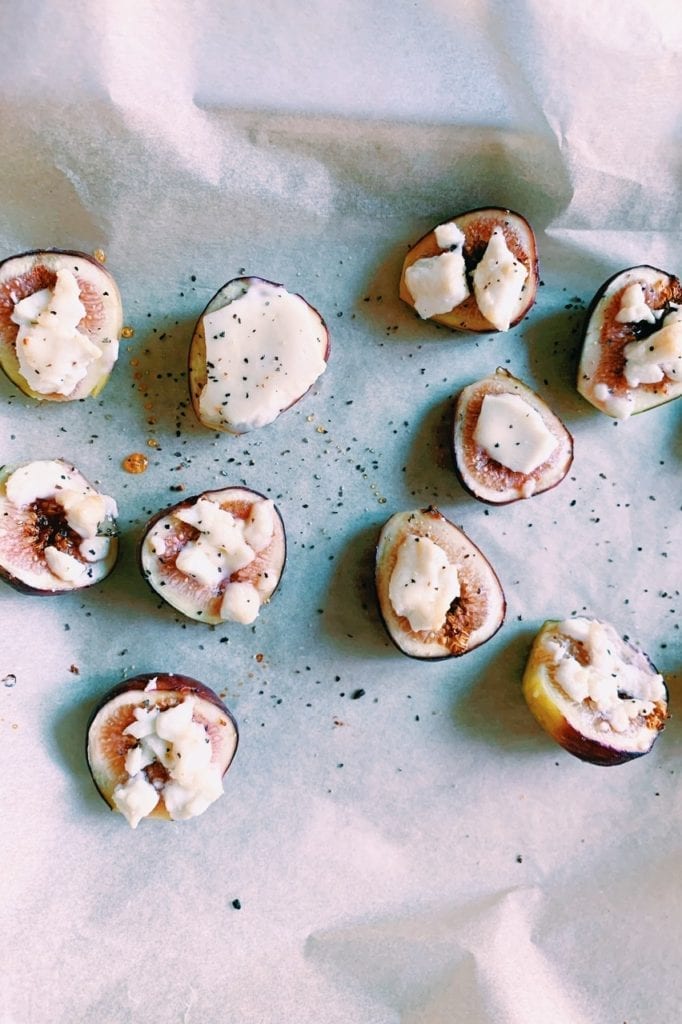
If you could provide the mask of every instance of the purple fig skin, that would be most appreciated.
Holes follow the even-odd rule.
[[[198,318],[193,332],[188,355],[188,376],[190,396],[193,411],[199,423],[208,429],[216,430],[242,437],[243,433],[232,431],[212,425],[208,425],[201,419],[199,407],[200,392],[196,394],[192,382],[194,376],[192,354],[198,330],[204,317],[218,296],[231,285],[242,284],[246,290],[254,282],[260,282],[275,288],[281,288],[287,290],[285,285],[254,275],[250,275],[230,279],[215,293],[206,305]],[[329,329],[325,320],[317,309],[300,294],[292,292],[306,304],[320,319],[325,334],[326,346],[323,358],[326,364],[330,361],[331,350],[331,339]],[[276,419],[294,406],[306,396],[314,385],[315,381],[309,388],[280,412]]]
[[[267,496],[250,488],[241,486],[234,486],[205,491],[185,499],[156,513],[146,523],[137,545],[136,558],[139,570],[150,589],[158,599],[161,596],[151,583],[143,564],[143,546],[147,536],[159,521],[179,509],[191,507],[201,498],[211,499],[211,495],[223,494],[227,491],[246,492],[255,499],[269,500]],[[286,565],[288,552],[286,530],[282,519],[275,507],[275,512],[282,528],[282,542],[283,546],[281,570],[276,584],[268,598],[268,603],[279,588]]]
[[[527,219],[511,209],[494,207],[480,207],[451,217],[441,223],[455,222],[463,230],[462,223],[481,221],[515,221],[523,228],[531,245],[531,251],[526,252],[524,245],[524,255],[528,259],[523,261],[528,270],[526,301],[518,314],[509,324],[510,329],[522,321],[535,303],[539,281],[539,267],[536,237]],[[455,332],[478,334],[500,333],[480,312],[472,294],[449,313],[434,315],[426,319],[442,324]],[[414,309],[414,302],[405,280],[405,269],[422,256],[432,256],[442,251],[435,241],[435,227],[423,235],[409,250],[402,268],[399,291],[400,298]],[[484,240],[471,246],[467,241],[465,260],[467,276],[471,274],[483,255],[490,233]]]

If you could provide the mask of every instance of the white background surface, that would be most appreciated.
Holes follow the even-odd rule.
[[[0,463],[64,456],[118,499],[123,533],[120,566],[104,585],[80,594],[40,600],[1,590],[0,678],[14,674],[15,686],[0,685],[3,1023],[336,1024],[675,1024],[679,1020],[680,728],[674,717],[650,757],[605,770],[576,762],[540,731],[523,704],[519,682],[532,636],[546,618],[585,612],[608,620],[642,643],[669,681],[673,713],[679,694],[680,409],[674,404],[617,425],[581,401],[574,388],[584,306],[608,275],[644,261],[680,272],[680,28],[669,3],[570,5],[539,3],[264,3],[17,3],[0,14],[2,255],[49,246],[105,251],[135,332],[101,398],[72,406],[35,404],[1,380]],[[240,724],[241,744],[221,801],[196,821],[173,825],[146,821],[134,832],[106,809],[89,780],[83,754],[85,724],[100,695],[127,675],[158,670],[188,672],[223,693]],[[206,432],[187,409],[185,361],[193,324],[213,292],[243,269],[300,290],[325,315],[333,337],[330,367],[311,395],[274,425],[240,439]],[[135,566],[135,546],[147,516],[175,501],[178,482],[187,493],[243,482],[274,497],[288,527],[289,559],[280,590],[252,629],[183,622],[148,591]],[[374,606],[372,549],[381,523],[394,511],[433,503],[468,532],[495,565],[509,600],[506,625],[488,645],[460,660],[424,665],[401,656],[387,640]],[[477,205],[509,205],[528,216],[538,233],[543,287],[527,321],[506,335],[466,338],[418,321],[396,298],[404,250],[435,223]],[[539,390],[575,435],[576,457],[570,476],[555,491],[508,507],[487,509],[464,494],[454,476],[449,448],[452,396],[501,364]],[[151,455],[146,475],[127,476],[120,461],[136,449]]]

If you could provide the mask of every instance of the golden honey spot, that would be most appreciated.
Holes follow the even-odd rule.
[[[148,401],[144,403],[144,406],[145,410],[150,411],[152,410],[154,405],[153,401]]]
[[[159,446],[159,441],[154,438],[149,438],[147,441],[147,446],[151,448],[158,448]]]
[[[139,359],[135,357],[130,360],[130,365],[136,368],[139,364]]]
[[[307,422],[313,422],[315,418],[314,415],[315,414],[311,414],[306,417]]]
[[[135,333],[134,328],[128,325],[122,327],[120,334],[121,338],[128,339],[133,337]]]
[[[142,453],[137,452],[129,454],[123,461],[122,465],[125,471],[132,474],[139,474],[145,472],[148,467],[148,458]]]
[[[103,249],[98,248],[93,251],[93,256],[96,261],[102,264],[105,264],[107,259],[106,254]]]
[[[327,434],[328,432],[327,428],[321,425],[320,425],[316,428],[316,432],[322,434]]]
[[[260,653],[257,653],[254,657],[257,662],[261,664],[264,659],[264,654]]]

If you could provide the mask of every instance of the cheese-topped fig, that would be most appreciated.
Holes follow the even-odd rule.
[[[97,491],[75,467],[62,460],[40,460],[18,467],[0,480],[0,576],[17,589],[32,594],[58,594],[87,587],[102,581],[114,568],[118,547],[116,524],[117,507],[114,499]]]
[[[141,675],[126,681],[107,693],[91,717],[87,733],[87,760],[92,777],[101,795],[110,807],[124,816],[133,829],[147,817],[171,820],[185,820],[201,814],[223,794],[223,777],[231,764],[238,745],[238,727],[229,710],[213,690],[194,679],[183,675],[161,673]]]
[[[622,419],[670,401],[682,395],[682,285],[677,277],[650,266],[639,266],[623,270],[607,281],[598,291],[589,308],[578,374],[577,388],[580,394],[599,410],[616,419]]]
[[[539,281],[536,239],[526,219],[512,211],[496,208],[482,208],[459,215],[431,230],[410,249],[404,261],[400,284],[400,297],[424,319],[432,319],[456,331],[479,332],[505,331],[519,322],[533,305]]]
[[[150,585],[166,602],[190,618],[213,625],[227,621],[249,624],[255,620],[263,604],[269,601],[280,580],[286,558],[286,543],[283,523],[273,501],[247,488],[231,487],[222,490],[210,491],[184,501],[159,513],[146,525],[140,553],[142,572]]]
[[[209,303],[197,323],[191,344],[189,359],[189,386],[194,411],[201,423],[208,428],[239,434],[267,425],[303,397],[325,370],[330,351],[329,332],[320,314],[300,295],[288,292],[283,286],[255,277],[233,279],[222,287]]]
[[[111,274],[98,262],[84,253],[54,250],[23,253],[0,262],[0,365],[12,382],[31,398],[58,402],[71,401],[98,394],[104,386],[117,359],[123,313],[119,290]]]
[[[505,613],[505,598],[497,576],[485,557],[466,535],[435,508],[430,508],[393,514],[381,530],[376,552],[376,587],[380,609],[388,634],[402,652],[415,658],[438,659],[462,655],[486,642],[501,627]]]
[[[464,388],[456,400],[454,422],[454,453],[457,472],[464,487],[477,499],[493,504],[502,504],[533,496],[556,486],[566,475],[573,459],[573,440],[567,429],[541,398],[521,381],[502,368],[498,368],[495,373]]]
[[[652,747],[667,718],[667,690],[663,679],[643,652],[620,636],[611,624],[582,617],[546,622],[533,643],[523,680],[523,691],[530,710],[543,728],[563,747],[578,758],[598,765],[615,765],[646,754]]]

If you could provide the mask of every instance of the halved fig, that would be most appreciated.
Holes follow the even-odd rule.
[[[132,828],[136,828],[141,818],[150,817],[174,820],[188,819],[201,813],[223,793],[222,780],[232,761],[238,745],[238,727],[229,710],[213,690],[190,677],[165,673],[139,675],[122,683],[106,694],[91,717],[87,732],[87,761],[95,785],[109,806],[125,816]]]
[[[589,307],[578,374],[577,389],[582,396],[599,410],[616,419],[623,419],[679,397],[682,392],[682,286],[678,277],[653,267],[644,265],[626,269],[613,276],[600,288]]]
[[[526,219],[517,213],[502,208],[482,208],[458,215],[428,232],[409,251],[404,261],[400,283],[400,297],[424,319],[432,319],[456,331],[483,333],[508,330],[526,315],[534,303],[539,282],[537,248],[534,233]]]
[[[320,314],[300,295],[289,292],[281,285],[255,277],[242,277],[226,283],[210,301],[196,324],[189,352],[189,388],[194,411],[200,422],[208,428],[239,434],[267,425],[304,396],[325,370],[330,351],[329,332]]]
[[[620,636],[611,624],[581,617],[560,621],[548,620],[535,638],[523,678],[523,692],[529,708],[541,726],[566,750],[582,760],[599,765],[617,765],[646,754],[652,747],[668,716],[668,695],[664,680],[643,652]]]
[[[114,569],[118,548],[115,517],[118,511],[114,499],[97,491],[74,466],[62,460],[40,460],[19,467],[0,478],[0,576],[17,589],[35,595],[57,594],[91,586],[103,580]]]
[[[464,487],[477,499],[492,504],[502,504],[533,496],[556,486],[566,475],[573,459],[573,438],[561,421],[535,392],[503,368],[498,368],[496,372],[464,388],[456,400],[454,422],[454,453],[457,472]]]
[[[111,274],[97,261],[84,253],[55,250],[26,252],[0,262],[0,365],[12,382],[25,394],[34,399],[60,402],[71,401],[98,394],[104,386],[116,361],[123,314],[119,290]]]
[[[441,659],[465,654],[489,640],[503,623],[506,607],[505,598],[499,581],[490,563],[470,539],[434,507],[394,514],[381,529],[376,552],[376,587],[381,614],[389,635],[399,649],[411,657],[423,659]]]
[[[255,620],[262,605],[269,601],[279,582],[286,558],[286,540],[283,522],[273,502],[248,488],[230,487],[192,497],[155,515],[146,526],[140,548],[140,558],[142,571],[150,586],[167,602],[187,617],[211,624],[233,621],[248,624]]]

